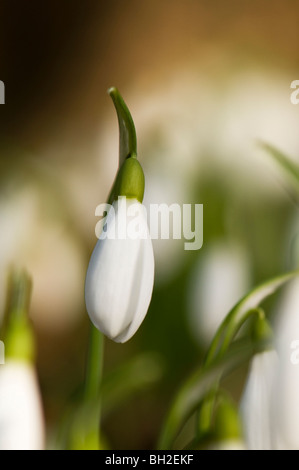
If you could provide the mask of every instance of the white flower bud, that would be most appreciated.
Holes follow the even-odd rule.
[[[26,362],[13,360],[9,360],[4,365],[0,366],[0,450],[42,450],[44,447],[44,422],[36,375],[33,366]]]
[[[85,286],[85,293],[86,307],[91,320],[97,328],[114,341],[123,343],[130,339],[138,329],[146,314],[151,300],[154,278],[154,259],[152,245],[148,229],[144,206],[135,199],[127,199],[122,197],[114,202],[110,210],[102,233],[93,251],[87,272]]]

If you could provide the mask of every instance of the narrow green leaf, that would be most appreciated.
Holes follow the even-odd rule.
[[[299,189],[299,165],[295,162],[289,157],[273,146],[267,143],[263,142],[259,142],[260,147],[268,152],[280,166],[293,180],[296,184],[298,191]]]

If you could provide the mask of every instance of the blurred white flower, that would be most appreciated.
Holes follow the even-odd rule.
[[[299,340],[299,280],[297,279],[286,287],[277,312],[277,321],[275,329],[276,345],[279,357],[279,364],[275,386],[275,406],[273,410],[275,414],[276,420],[277,447],[284,449],[299,449],[299,436],[298,432],[299,412],[299,365],[295,364],[291,361],[291,355],[293,351],[292,346],[293,341]]]
[[[243,394],[241,399],[240,408],[244,431],[244,436],[247,448],[250,450],[269,450],[273,449],[274,441],[273,429],[274,421],[272,412],[273,410],[273,388],[275,376],[277,369],[277,353],[273,350],[257,353],[251,361],[249,373]]]
[[[98,240],[91,257],[87,272],[85,284],[85,293],[86,307],[91,320],[97,328],[110,338],[117,342],[125,342],[133,336],[142,322],[148,310],[152,294],[154,278],[154,259],[152,245],[148,230],[147,222],[142,204],[135,199],[118,198],[113,204],[106,221],[106,233],[105,238]],[[130,209],[140,208],[139,226],[135,236],[128,234],[124,226],[128,228],[133,214]],[[123,210],[123,201],[126,205],[125,216]]]
[[[210,244],[202,249],[198,257],[198,261],[191,275],[187,298],[187,304],[189,320],[191,330],[196,338],[205,345],[209,344],[221,322],[229,311],[235,304],[248,290],[250,284],[249,275],[249,264],[245,252],[238,245],[230,245],[223,241]]]
[[[0,450],[41,450],[45,447],[44,420],[39,390],[35,371],[32,365],[26,362],[12,360],[8,360],[4,365],[0,366]]]
[[[67,220],[64,216],[61,204],[56,206],[53,200],[54,196],[40,186],[33,184],[27,186],[15,187],[7,191],[0,200],[0,219],[1,223],[0,242],[0,321],[4,306],[6,291],[6,280],[8,268],[12,265],[16,267],[26,267],[33,279],[33,288],[30,314],[36,326],[49,330],[68,328],[77,322],[83,309],[83,296],[81,292],[81,287],[84,280],[85,260],[83,251],[79,241],[75,238],[69,229]]]

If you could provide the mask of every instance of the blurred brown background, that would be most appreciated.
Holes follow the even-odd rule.
[[[293,1],[236,1],[226,1],[168,0],[161,2],[157,0],[138,2],[103,1],[71,2],[46,1],[26,3],[12,0],[1,2],[1,79],[6,83],[6,107],[1,109],[1,129],[2,139],[10,139],[37,151],[48,141],[54,141],[67,147],[80,145],[89,148],[96,137],[104,111],[113,112],[104,91],[113,84],[122,90],[136,87],[142,93],[163,75],[173,76],[177,70],[191,63],[201,64],[209,55],[212,68],[215,61],[222,72],[231,67],[241,67],[243,63],[249,61],[275,68],[288,68],[292,73],[298,66],[298,4]]]

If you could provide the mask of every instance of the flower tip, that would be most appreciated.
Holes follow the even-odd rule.
[[[111,87],[108,89],[108,93],[112,99],[117,114],[119,127],[119,168],[128,157],[137,156],[137,142],[135,126],[130,112],[124,100],[116,87]]]
[[[107,91],[107,93],[111,96],[118,94],[119,94],[119,93],[116,87],[112,86],[113,87],[109,87]]]

